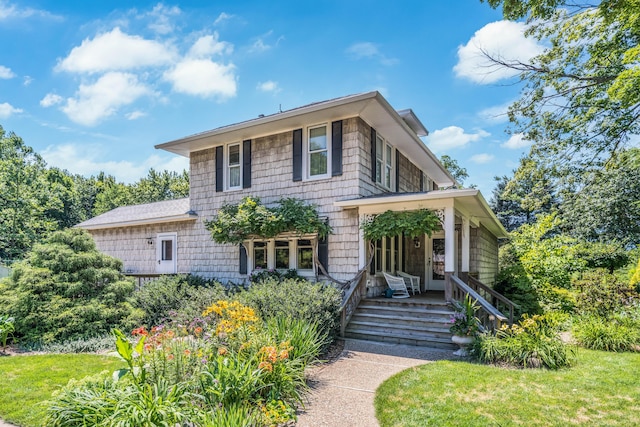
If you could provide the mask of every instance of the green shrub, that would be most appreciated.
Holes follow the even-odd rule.
[[[206,307],[215,301],[227,298],[225,288],[217,282],[190,275],[179,275],[175,276],[163,276],[147,283],[134,294],[134,305],[146,313],[140,323],[150,328],[150,327],[162,324],[172,318],[184,322],[199,316]]]
[[[557,317],[548,318],[540,315],[529,316],[525,315],[521,321],[509,327],[505,327],[499,330],[494,334],[481,334],[474,344],[473,351],[480,361],[487,363],[506,364],[510,366],[529,368],[539,368],[543,367],[554,369],[570,366],[575,362],[575,351],[561,340],[558,333],[559,323]]]
[[[606,318],[638,302],[640,298],[635,288],[628,283],[622,281],[615,275],[603,269],[596,269],[587,271],[573,279],[573,286],[576,292],[576,304],[575,309],[578,314],[583,315],[595,315],[602,318]]]
[[[49,353],[93,353],[106,350],[114,350],[113,337],[110,333],[98,336],[49,343],[33,342],[26,343],[21,346],[23,350],[32,351],[39,351]]]
[[[593,315],[582,316],[574,321],[573,331],[573,335],[579,345],[590,349],[616,352],[629,351],[640,351],[640,319],[629,312],[613,315],[608,318],[604,318]]]
[[[576,255],[585,261],[587,268],[601,268],[606,270],[611,274],[617,269],[627,266],[630,260],[629,254],[626,249],[616,242],[611,243],[595,242],[581,242],[577,248]]]
[[[261,318],[266,320],[277,317],[305,320],[310,323],[316,323],[321,334],[325,334],[333,339],[339,328],[339,313],[341,301],[340,292],[334,287],[330,285],[292,279],[286,279],[281,282],[272,279],[255,284],[246,292],[239,294],[240,300],[256,309]]]
[[[70,229],[52,234],[44,243],[35,245],[25,259],[14,264],[12,274],[1,288],[0,305],[6,313],[15,318],[16,335],[27,341],[39,341],[48,342],[69,340],[108,333],[114,326],[133,327],[139,320],[141,312],[133,308],[129,301],[135,285],[121,274],[122,262],[98,252],[91,237],[85,230]]]
[[[531,282],[524,271],[521,266],[512,266],[501,269],[496,279],[494,289],[509,299],[517,305],[514,314],[516,318],[520,318],[524,314],[532,315],[541,313],[542,310],[538,301],[539,297],[536,291],[531,284]]]

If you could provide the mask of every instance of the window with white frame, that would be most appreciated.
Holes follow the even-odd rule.
[[[376,161],[375,165],[376,169],[376,182],[381,185],[389,189],[392,187],[393,167],[393,148],[384,138],[379,135],[376,135]]]
[[[330,154],[330,145],[328,127],[326,124],[317,126],[309,127],[307,131],[306,157],[307,173],[307,178],[318,178],[330,176],[330,166],[329,162]]]
[[[373,262],[375,267],[375,272],[393,272],[401,270],[401,245],[402,240],[399,235],[390,239],[386,237],[376,241],[374,247],[374,258]]]
[[[261,269],[270,269],[283,270],[294,269],[304,274],[305,271],[309,272],[313,271],[313,256],[315,238],[296,238],[280,239],[276,238],[263,241],[256,241],[246,242],[247,252],[250,256],[249,262],[250,270]]]
[[[239,143],[237,144],[232,144],[228,145],[227,149],[228,153],[227,158],[227,171],[226,175],[227,181],[227,189],[238,189],[242,187],[241,177],[242,153],[241,148]]]

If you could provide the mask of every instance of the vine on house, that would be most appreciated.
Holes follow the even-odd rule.
[[[389,210],[381,214],[372,217],[365,221],[361,225],[365,239],[372,242],[376,241],[384,237],[392,237],[404,234],[410,238],[414,238],[426,234],[430,236],[434,231],[439,229],[441,225],[440,220],[435,213],[427,209],[419,209],[410,211],[393,211]]]
[[[282,233],[291,232],[299,235],[316,234],[321,238],[326,237],[332,230],[324,219],[320,218],[316,210],[315,206],[306,204],[301,200],[293,198],[284,198],[277,202],[277,207],[265,207],[258,197],[244,197],[239,204],[224,205],[211,220],[205,221],[205,225],[211,234],[212,239],[217,243],[228,243],[237,244],[253,237],[265,239],[272,238]]]

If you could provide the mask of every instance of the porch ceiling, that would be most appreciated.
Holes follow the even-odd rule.
[[[438,210],[447,207],[453,207],[462,215],[474,222],[481,224],[499,238],[507,238],[508,234],[478,189],[450,189],[427,192],[382,195],[375,197],[367,197],[334,202],[334,206],[346,209],[358,209],[360,214],[378,214],[388,210],[397,211],[423,209]]]

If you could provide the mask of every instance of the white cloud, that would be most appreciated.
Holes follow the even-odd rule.
[[[216,19],[214,22],[214,25],[218,25],[234,17],[235,17],[235,15],[224,13],[226,12],[222,12]]]
[[[280,92],[281,88],[280,90],[278,83],[270,80],[269,81],[263,82],[258,83],[257,88],[259,90],[263,92],[271,92],[276,93]]]
[[[122,32],[117,26],[112,31],[98,35],[93,40],[85,39],[80,46],[74,47],[68,56],[56,65],[56,70],[91,73],[119,70],[126,70],[150,66],[155,66],[167,64],[174,60],[175,56],[172,49],[154,40],[147,40],[139,36],[131,35]]]
[[[24,86],[28,86],[32,83],[34,79],[30,76],[24,76],[23,80],[23,84]]]
[[[229,54],[233,52],[233,45],[230,43],[218,40],[218,33],[214,31],[214,34],[200,37],[193,45],[188,52],[187,56],[191,58],[208,58],[214,55]]]
[[[6,103],[0,103],[0,118],[4,119],[9,117],[14,114],[21,113],[23,112],[23,110],[18,108],[13,107],[13,106],[8,103],[4,102]]]
[[[147,175],[149,169],[153,168],[160,171],[165,170],[180,172],[189,168],[189,159],[179,156],[162,156],[155,154],[138,162],[125,160],[117,161],[108,161],[102,160],[109,155],[110,150],[98,144],[77,145],[73,144],[63,144],[65,145],[49,146],[41,153],[48,165],[68,170],[72,173],[86,176],[95,175],[102,171],[108,174],[115,176],[117,180],[127,183],[132,183]]]
[[[126,117],[129,120],[135,120],[142,117],[146,116],[146,113],[145,113],[141,111],[134,111],[132,112],[127,114]]]
[[[495,156],[490,154],[484,153],[480,153],[482,154],[478,154],[471,156],[469,160],[474,163],[479,164],[484,164],[488,163],[493,160]]]
[[[481,119],[493,124],[506,123],[509,119],[507,114],[509,106],[514,102],[510,101],[505,103],[486,108],[480,111],[478,115]]]
[[[46,108],[60,103],[63,102],[63,98],[59,95],[51,93],[48,93],[40,102],[41,106]]]
[[[7,19],[18,19],[34,17],[39,17],[57,20],[61,20],[62,18],[49,12],[48,11],[30,8],[22,8],[8,2],[0,0],[0,21]]]
[[[10,79],[16,76],[10,68],[3,66],[0,65],[0,79]]]
[[[398,62],[396,59],[386,57],[385,55],[381,53],[377,45],[373,43],[369,42],[358,42],[360,43],[355,43],[348,47],[346,50],[347,55],[352,59],[356,60],[365,59],[372,59],[380,61],[384,65],[392,65]]]
[[[526,62],[543,51],[543,47],[533,40],[524,36],[526,25],[520,22],[498,21],[486,25],[475,33],[467,43],[458,47],[458,62],[453,69],[457,77],[466,78],[476,83],[487,84],[515,76],[517,72],[506,67],[498,66],[489,61],[483,53],[483,51],[494,57],[508,61],[517,61]]]
[[[278,46],[279,42],[285,38],[282,36],[278,37],[278,38],[273,45],[269,44],[266,40],[273,35],[273,31],[271,30],[266,33],[262,35],[257,37],[252,45],[249,49],[249,53],[261,53],[271,49],[275,46]]]
[[[140,83],[135,75],[127,73],[111,72],[100,77],[94,84],[80,85],[75,98],[68,98],[66,104],[62,109],[72,121],[88,126],[95,125],[103,119],[112,115],[122,106],[131,104],[142,96],[153,93],[144,84]]]
[[[512,149],[521,149],[530,146],[531,142],[525,139],[523,133],[516,133],[511,136],[505,143],[501,144],[501,147]]]
[[[426,138],[427,145],[434,153],[461,147],[465,146],[469,143],[477,141],[490,135],[489,133],[479,128],[476,133],[465,133],[464,129],[457,126],[450,126],[445,128],[434,131]]]
[[[168,7],[159,2],[148,15],[155,20],[147,26],[156,33],[164,35],[173,32],[175,27],[171,20],[172,17],[182,14],[180,8],[176,6]]]
[[[205,98],[210,97],[216,97],[222,100],[236,96],[236,77],[234,73],[235,67],[233,64],[225,65],[217,63],[207,59],[185,59],[169,70],[164,73],[164,78],[168,81],[172,83],[174,91],[191,95],[200,96]]]

